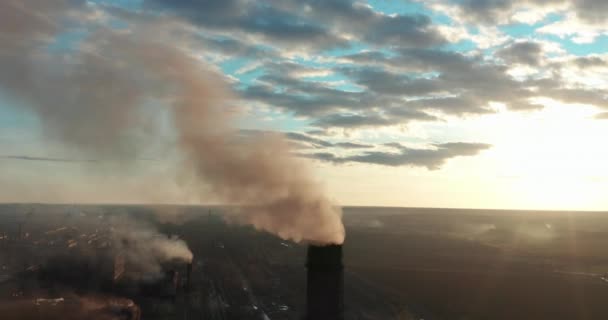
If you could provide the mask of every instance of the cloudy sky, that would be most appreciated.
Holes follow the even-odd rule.
[[[298,156],[310,162],[315,175],[326,187],[331,198],[344,205],[488,208],[607,210],[608,181],[608,17],[608,2],[601,0],[361,0],[124,0],[90,1],[68,0],[29,1],[7,0],[0,2],[0,85],[0,201],[73,202],[200,202],[183,194],[189,179],[175,176],[174,166],[179,165],[163,143],[153,143],[123,156],[131,159],[126,167],[93,154],[76,152],[65,139],[54,139],[43,123],[53,118],[53,109],[79,102],[107,108],[105,104],[66,97],[60,99],[24,98],[23,82],[53,90],[51,77],[24,76],[19,68],[24,56],[35,57],[41,68],[52,70],[68,66],[78,71],[77,52],[102,52],[103,40],[90,40],[98,29],[125,35],[135,28],[147,28],[163,43],[179,49],[193,57],[231,87],[238,129],[245,134],[284,132]],[[71,125],[60,134],[86,137],[90,124],[76,125],[95,114],[70,115]],[[170,129],[162,130],[158,140],[170,140]],[[49,105],[44,113],[29,104]],[[151,118],[163,109],[150,107]],[[102,77],[108,72],[98,69],[94,76]],[[162,117],[154,123],[164,128]]]

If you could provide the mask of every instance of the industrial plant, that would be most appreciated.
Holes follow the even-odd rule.
[[[160,228],[152,232],[139,226],[131,226],[128,233],[118,232],[113,220],[124,215],[124,208],[107,207],[102,210],[94,210],[90,207],[51,206],[11,212],[4,211],[0,218],[0,311],[15,315],[13,319],[63,319],[61,314],[96,314],[101,319],[299,319],[344,319],[342,245],[301,245],[281,240],[269,234],[257,232],[251,228],[227,225],[218,215],[207,212],[197,215],[202,234],[190,229],[194,224],[160,224]],[[186,259],[156,252],[166,247],[148,248],[158,241],[164,241],[163,245],[188,243],[193,254]],[[137,220],[144,224],[153,217],[148,212],[142,213],[136,208],[129,208],[129,221]],[[139,239],[137,234],[146,234],[146,239]]]
[[[554,319],[604,319],[608,317],[605,252],[603,241],[608,231],[597,226],[606,224],[608,216],[592,213],[579,213],[569,216],[562,213],[538,212],[525,218],[521,212],[465,212],[449,210],[374,208],[349,208],[344,217],[348,235],[344,245],[322,245],[290,242],[252,227],[228,222],[220,207],[171,207],[72,205],[0,205],[0,318],[12,320],[36,320],[197,319],[228,320],[237,319],[284,320],[339,319],[351,320],[520,319],[544,319],[548,313]],[[587,250],[584,256],[573,253],[568,245],[573,236]],[[581,291],[586,296],[579,305],[571,303]],[[579,306],[584,307],[589,317],[578,318]],[[540,248],[548,248],[552,254],[538,255]]]

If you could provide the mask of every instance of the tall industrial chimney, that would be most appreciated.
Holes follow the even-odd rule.
[[[307,265],[307,309],[306,320],[344,320],[343,281],[342,245],[329,245],[323,246],[311,245],[308,248]]]

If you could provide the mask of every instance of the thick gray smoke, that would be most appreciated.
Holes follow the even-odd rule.
[[[0,69],[0,88],[20,100],[38,116],[48,135],[77,148],[85,157],[136,158],[141,147],[158,141],[160,118],[166,115],[172,120],[179,152],[184,161],[182,171],[175,174],[195,177],[200,185],[207,186],[226,203],[242,207],[232,218],[239,222],[248,223],[286,239],[324,243],[341,243],[344,239],[344,228],[341,221],[341,210],[328,199],[300,159],[294,158],[286,141],[281,135],[263,135],[243,138],[232,125],[229,104],[232,99],[220,76],[204,69],[197,58],[168,44],[167,22],[144,22],[135,18],[130,21],[128,29],[118,31],[100,26],[93,29],[75,52],[55,54],[47,47],[67,23],[86,23],[94,16],[86,4],[67,0],[0,1]]]

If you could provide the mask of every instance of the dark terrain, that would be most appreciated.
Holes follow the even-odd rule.
[[[12,319],[24,318],[17,315],[42,307],[34,298],[65,298],[65,302],[44,307],[55,311],[72,299],[119,297],[131,299],[141,308],[142,319],[301,319],[304,313],[306,286],[306,247],[246,227],[226,224],[220,217],[222,210],[216,207],[7,205],[0,205],[0,312]],[[608,319],[608,282],[604,276],[608,271],[608,215],[604,213],[377,208],[345,208],[347,236],[344,248],[346,319]],[[147,221],[156,225],[163,233],[177,235],[186,241],[194,254],[192,288],[189,293],[180,291],[173,299],[125,293],[99,285],[91,279],[100,275],[86,273],[77,281],[58,281],[41,285],[40,275],[48,264],[65,254],[75,255],[104,224],[105,218],[113,215],[128,215],[138,221]]]

